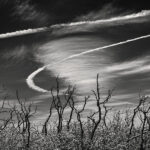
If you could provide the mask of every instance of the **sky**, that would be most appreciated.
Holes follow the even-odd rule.
[[[59,23],[63,23],[70,22],[79,17],[80,16],[84,16],[89,13],[100,11],[104,8],[106,10],[104,14],[101,12],[99,16],[99,18],[103,18],[108,17],[113,14],[117,14],[123,12],[135,12],[150,8],[148,1],[149,0],[128,0],[124,1],[120,0],[70,0],[43,0],[30,0],[0,0],[0,12],[1,16],[0,33],[30,28],[41,27]]]
[[[111,101],[112,105],[121,105],[137,103],[139,91],[148,95],[150,94],[149,76],[150,72],[150,9],[147,0],[143,1],[102,0],[103,1],[95,0],[47,0],[43,1],[39,0],[0,0],[0,12],[1,16],[0,31],[0,68],[1,100],[7,92],[11,101],[16,100],[15,91],[18,90],[21,98],[26,98],[30,101],[34,101],[39,107],[40,114],[45,114],[48,106],[50,95],[49,91],[51,87],[55,86],[55,78],[59,74],[62,92],[69,84],[76,85],[78,98],[79,103],[83,100],[82,96],[87,95],[91,95],[91,90],[95,88],[96,78],[98,72],[100,76],[100,84],[104,97],[108,89],[116,88]],[[90,103],[90,107],[94,108],[94,104]]]

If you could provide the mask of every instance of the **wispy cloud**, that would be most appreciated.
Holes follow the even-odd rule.
[[[95,11],[91,11],[86,14],[79,16],[78,16],[73,20],[78,21],[91,21],[109,18],[115,16],[116,14],[120,14],[121,13],[121,9],[114,7],[112,3],[110,3],[105,5],[99,10]],[[126,15],[127,11],[126,13],[122,13],[123,16],[123,14]],[[128,13],[129,15],[129,12]]]
[[[143,56],[145,57],[141,57],[130,61],[126,61],[121,63],[113,64],[111,67],[109,66],[104,69],[106,71],[104,72],[111,73],[116,73],[116,76],[118,73],[119,77],[121,75],[128,75],[140,73],[150,72],[150,64],[149,66],[150,60],[149,62],[150,58],[149,56]]]
[[[21,60],[25,58],[28,52],[25,46],[20,46],[22,47],[17,47],[13,50],[7,51],[6,52],[2,54],[2,57],[5,59],[12,59]]]
[[[33,5],[32,3],[32,6],[29,2],[29,0],[28,0],[26,1],[25,1],[21,3],[16,3],[15,8],[15,10],[12,15],[19,18],[20,20],[24,21],[28,21],[32,22],[32,24],[40,25],[47,24],[48,19],[48,15],[46,13],[42,12],[39,10],[37,8],[35,4]],[[39,20],[40,17],[40,22]]]
[[[62,63],[74,58],[87,54],[102,50],[107,48],[111,48],[112,47],[121,45],[135,41],[143,39],[150,38],[150,33],[149,35],[141,36],[136,38],[130,39],[120,42],[104,46],[93,49],[88,50],[83,52],[77,53],[79,54],[74,54],[63,59],[55,63],[55,65],[58,64]],[[45,69],[47,68],[45,67],[49,67],[53,66],[53,64],[49,64],[45,66],[38,69],[29,75],[27,79],[26,80],[29,87],[37,91],[42,92],[48,92],[47,90],[43,89],[36,85],[35,86],[34,80],[33,82],[35,76]],[[138,64],[144,63],[143,60],[138,60],[140,61],[129,62],[125,64],[119,65],[117,65],[113,67],[114,69],[107,68],[107,71],[110,71],[111,70],[111,72],[115,70],[121,70],[121,72],[123,68],[122,68],[123,66],[125,70],[126,69],[132,64],[132,67],[131,68],[137,67],[137,63]]]

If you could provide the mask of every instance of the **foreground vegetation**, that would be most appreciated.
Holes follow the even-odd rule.
[[[108,107],[107,104],[111,98],[113,90],[108,90],[107,96],[104,98],[102,98],[98,80],[99,78],[97,74],[96,89],[93,93],[96,105],[95,111],[91,113],[85,115],[88,115],[84,119],[82,115],[85,111],[85,107],[90,100],[90,96],[84,97],[83,105],[78,108],[75,99],[75,88],[70,86],[66,90],[63,94],[63,97],[61,92],[60,94],[60,89],[58,77],[56,80],[56,87],[51,89],[51,98],[49,112],[48,116],[42,124],[41,131],[32,121],[32,117],[36,115],[37,109],[33,103],[28,104],[21,100],[18,95],[18,92],[16,92],[18,103],[14,105],[10,105],[10,104],[3,101],[0,111],[1,116],[5,116],[0,118],[0,150],[67,150],[146,150],[150,149],[150,105],[148,101],[148,97],[139,95],[139,103],[134,108],[125,110],[123,113],[120,111],[115,112]],[[57,121],[52,120],[53,112],[54,110],[57,115]],[[64,119],[65,110],[70,110],[67,113],[67,119]],[[112,114],[111,116],[107,114]]]

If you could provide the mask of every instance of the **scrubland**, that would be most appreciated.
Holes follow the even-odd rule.
[[[86,105],[90,100],[90,96],[85,96],[83,102],[82,106],[78,107],[75,98],[75,93],[76,89],[72,86],[68,86],[63,94],[63,101],[62,98],[62,94],[60,90],[59,80],[60,79],[56,78],[56,87],[51,89],[51,94],[49,112],[46,116],[46,119],[42,122],[40,127],[33,122],[32,119],[36,114],[38,108],[32,103],[27,103],[19,97],[18,91],[16,94],[17,103],[13,105],[10,105],[5,98],[0,108],[0,115],[3,116],[0,120],[0,150],[150,150],[150,108],[149,97],[139,94],[138,102],[133,108],[128,108],[122,112],[121,110],[115,111],[115,112],[107,105],[111,99],[112,94],[114,89],[108,90],[107,94],[104,99],[101,95],[101,90],[99,82],[99,77],[97,74],[96,83],[96,90],[92,90],[93,94],[95,103],[95,110],[90,113],[86,113],[83,119],[83,115],[86,109]],[[68,109],[67,114],[67,119],[64,119],[65,109]],[[54,110],[56,114],[55,116],[57,118],[53,121],[52,117]],[[107,114],[112,113],[111,117]]]

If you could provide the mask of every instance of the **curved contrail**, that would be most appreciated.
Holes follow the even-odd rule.
[[[104,49],[109,48],[116,46],[122,45],[128,43],[142,39],[149,38],[150,36],[150,34],[143,36],[141,36],[136,38],[130,39],[120,42],[119,42],[112,44],[101,47],[100,47],[93,49],[88,50],[77,54],[72,55],[63,59],[61,61],[54,63],[57,64],[58,64],[73,58],[77,57],[90,53]],[[26,81],[29,87],[36,91],[41,92],[49,92],[49,91],[38,86],[33,82],[35,81],[33,81],[35,76],[39,73],[45,69],[46,69],[47,66],[51,66],[55,64],[49,64],[47,65],[46,65],[38,69],[32,73],[27,77]]]
[[[33,80],[34,77],[39,73],[45,69],[45,65],[44,67],[42,67],[38,69],[28,76],[27,80],[26,80],[29,87],[37,91],[42,92],[47,92],[47,90],[41,88],[35,85],[34,81]]]
[[[136,13],[134,13],[127,15],[122,16],[114,17],[107,19],[103,19],[92,21],[81,21],[77,22],[65,23],[52,25],[48,27],[44,27],[32,29],[23,30],[12,32],[1,34],[0,35],[0,39],[2,39],[12,37],[24,35],[29,34],[41,32],[50,30],[61,27],[66,27],[75,26],[87,24],[95,24],[104,23],[117,21],[121,21],[125,20],[134,19],[141,17],[144,17],[150,15],[150,10],[143,10],[143,11]]]

